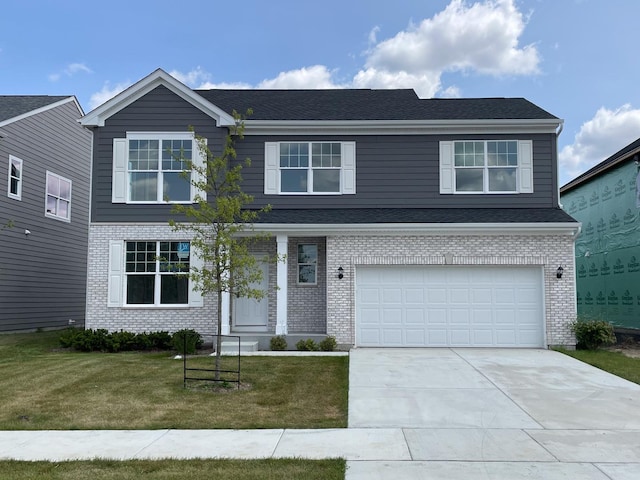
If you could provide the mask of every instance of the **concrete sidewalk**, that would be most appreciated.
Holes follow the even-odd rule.
[[[350,359],[349,424],[348,429],[301,430],[291,429],[249,430],[0,431],[0,459],[65,461],[83,459],[237,458],[241,459],[294,457],[312,459],[341,457],[347,459],[347,480],[386,480],[459,479],[470,480],[525,479],[638,480],[640,470],[640,386],[604,372],[559,353],[545,350],[445,349],[364,349],[351,351]]]

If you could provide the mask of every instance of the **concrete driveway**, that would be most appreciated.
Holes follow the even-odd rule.
[[[397,431],[406,444],[407,454],[403,458],[374,461],[349,461],[348,479],[392,479],[463,478],[467,480],[500,478],[626,480],[640,478],[640,386],[587,365],[554,351],[509,349],[353,349],[350,355],[349,428]]]

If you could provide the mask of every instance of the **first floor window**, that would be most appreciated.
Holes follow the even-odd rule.
[[[189,279],[188,274],[190,266],[190,243],[186,241],[126,241],[125,269],[126,275],[126,305],[170,305],[189,304]]]
[[[158,203],[163,202],[189,202],[191,197],[191,187],[190,176],[183,173],[188,169],[193,157],[193,139],[189,133],[187,138],[180,134],[161,135],[156,137],[146,134],[141,135],[137,134],[128,137],[128,160],[127,164],[129,188],[129,201],[136,202]]]
[[[21,200],[22,185],[22,176],[23,164],[22,160],[16,157],[10,155],[9,158],[8,187],[8,196],[17,200]]]
[[[318,250],[316,244],[298,244],[298,251],[297,261],[298,271],[298,284],[317,284],[317,270]]]
[[[66,221],[70,221],[71,197],[71,190],[72,184],[71,180],[65,178],[51,172],[47,172],[46,177],[46,208],[45,212],[46,216]]]
[[[518,141],[454,141],[455,191],[467,193],[512,193],[517,192]]]

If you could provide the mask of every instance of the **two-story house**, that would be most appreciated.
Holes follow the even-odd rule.
[[[412,90],[192,90],[159,69],[93,111],[80,120],[94,135],[87,311],[87,327],[143,331],[194,328],[205,334],[213,334],[215,299],[201,297],[186,280],[158,264],[163,260],[197,263],[184,232],[173,232],[168,223],[173,202],[191,202],[195,193],[179,175],[182,165],[171,161],[173,150],[199,161],[190,127],[218,152],[233,120],[232,111],[254,110],[245,123],[245,137],[235,145],[239,159],[252,158],[251,166],[243,170],[243,190],[254,196],[254,207],[273,206],[254,226],[271,237],[256,248],[255,255],[279,253],[285,261],[264,265],[264,288],[270,293],[261,301],[223,297],[224,332],[275,334],[329,334],[341,344],[360,346],[445,346],[540,347],[576,344],[568,326],[575,318],[574,239],[580,225],[558,207],[557,138],[561,120],[524,99],[419,99]]]
[[[85,114],[74,96],[0,96],[0,252],[0,331],[34,330],[40,328],[61,328],[71,324],[80,326],[84,323],[89,209],[91,134],[77,122]]]

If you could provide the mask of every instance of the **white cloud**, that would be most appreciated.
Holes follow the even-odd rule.
[[[261,89],[331,89],[344,87],[333,82],[332,78],[333,74],[326,66],[320,65],[315,65],[285,72],[280,72],[276,78],[263,80],[257,87]]]
[[[192,88],[226,88],[297,89],[366,88],[414,88],[420,97],[459,97],[461,93],[458,87],[441,85],[442,73],[454,71],[475,72],[484,75],[533,75],[538,73],[540,58],[535,45],[519,46],[519,39],[526,26],[526,19],[516,6],[514,0],[483,0],[470,4],[465,0],[452,0],[446,8],[432,17],[423,20],[418,24],[410,23],[407,29],[377,44],[380,28],[375,25],[368,33],[368,49],[364,54],[364,66],[349,80],[336,80],[337,70],[323,65],[316,65],[280,72],[275,78],[265,79],[254,86],[243,82],[233,83],[211,81],[213,77],[199,66],[187,73],[171,71],[171,75]],[[102,92],[95,93],[93,98],[104,98],[110,89],[106,85]]]
[[[592,119],[584,123],[576,135],[572,144],[563,147],[559,155],[559,159],[561,170],[561,184],[569,181],[612,155],[630,143],[638,139],[640,130],[640,109],[633,109],[628,103],[615,110],[610,110],[604,107],[600,108]]]
[[[53,73],[48,75],[48,79],[52,82],[57,82],[61,78],[63,74],[70,77],[78,73],[85,73],[89,74],[93,72],[88,66],[82,63],[72,63],[68,65],[60,72]]]
[[[131,85],[131,82],[127,82],[119,83],[112,87],[110,85],[108,82],[104,84],[103,88],[98,92],[91,95],[89,103],[91,111],[127,88]]]

